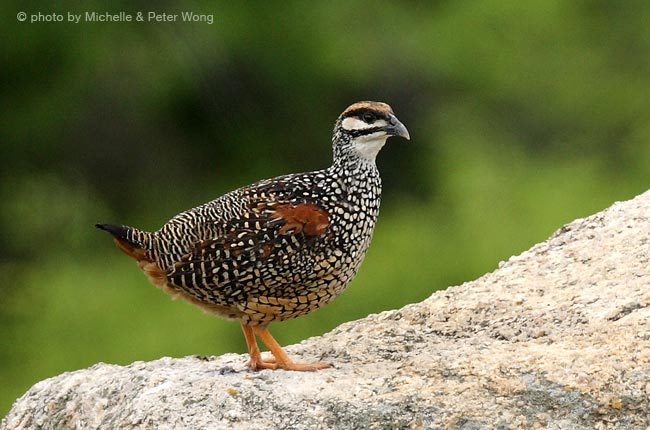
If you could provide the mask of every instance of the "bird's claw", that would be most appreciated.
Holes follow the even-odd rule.
[[[260,359],[251,359],[248,364],[253,371],[267,369],[274,370],[281,369],[291,371],[315,371],[331,367],[331,364],[322,362],[312,363],[297,363],[292,361],[286,362],[280,362],[273,356],[266,359],[258,358]]]

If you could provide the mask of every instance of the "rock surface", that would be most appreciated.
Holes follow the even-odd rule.
[[[39,382],[19,399],[2,423],[2,429],[53,428],[98,428],[305,429],[426,428],[465,429],[495,428],[604,429],[614,428],[644,429],[650,427],[650,191],[632,200],[617,204],[593,216],[569,223],[546,241],[500,265],[499,269],[473,282],[438,292],[423,302],[342,325],[330,333],[287,348],[289,354],[304,360],[323,360],[335,363],[335,368],[313,373],[274,371],[249,372],[245,369],[246,356],[233,354],[208,358],[191,357],[134,363],[126,367],[102,364]]]

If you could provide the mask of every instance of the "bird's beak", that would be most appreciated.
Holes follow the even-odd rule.
[[[407,129],[395,116],[391,114],[390,117],[390,123],[387,127],[386,130],[389,135],[402,137],[410,141],[410,135]]]

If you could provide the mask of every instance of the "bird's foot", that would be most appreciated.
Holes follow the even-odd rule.
[[[309,363],[298,363],[293,362],[287,363],[279,367],[285,370],[296,371],[315,371],[324,369],[332,367],[331,364],[323,362]]]
[[[248,365],[251,370],[258,370],[269,369],[274,370],[278,368],[278,365],[276,361],[275,357],[272,357],[264,359],[260,356],[256,357],[253,357],[249,360]]]
[[[250,357],[251,358],[247,365],[253,370],[271,369],[272,370],[280,369],[292,371],[315,371],[331,367],[330,364],[321,362],[317,363],[297,363],[293,362],[271,335],[265,327],[257,326],[248,326],[242,323],[242,328],[246,341]],[[263,360],[255,338],[256,334],[270,350],[272,356]]]
[[[296,363],[291,360],[285,361],[279,361],[274,356],[264,359],[260,358],[251,358],[248,364],[252,370],[258,370],[269,369],[274,370],[281,369],[291,371],[315,371],[331,367],[331,364],[322,362],[312,363]]]

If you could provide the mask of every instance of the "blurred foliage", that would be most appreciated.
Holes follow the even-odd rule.
[[[244,2],[167,2],[156,10],[172,13],[184,10],[214,14],[215,23],[19,23],[15,13],[106,11],[98,2],[35,3],[7,2],[2,3],[4,54],[0,59],[0,202],[0,296],[0,416],[13,400],[39,379],[104,361],[122,364],[166,355],[211,354],[246,350],[237,324],[212,318],[184,303],[174,303],[150,285],[132,262],[112,247],[109,237],[93,229],[93,222],[119,222],[156,230],[170,216],[259,178],[325,167],[331,158],[329,140],[333,120],[349,103],[364,99],[388,101],[411,132],[412,142],[392,141],[378,160],[385,186],[382,211],[368,259],[349,290],[333,304],[309,316],[271,327],[284,344],[322,333],[343,322],[423,299],[436,290],[474,278],[546,237],[565,223],[647,190],[650,153],[650,4],[646,1],[487,0],[423,2],[258,2],[254,7]],[[147,2],[115,2],[111,12],[148,10]]]

